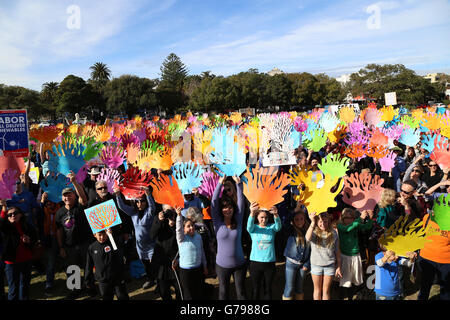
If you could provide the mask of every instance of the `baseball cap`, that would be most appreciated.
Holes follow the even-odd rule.
[[[63,189],[61,194],[64,195],[66,193],[72,192],[75,193],[74,189],[70,187],[65,188]]]

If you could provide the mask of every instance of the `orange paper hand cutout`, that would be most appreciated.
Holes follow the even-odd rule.
[[[344,152],[345,155],[351,158],[360,158],[364,156],[366,152],[365,146],[360,144],[352,144],[352,145],[346,148]]]
[[[388,143],[388,137],[384,134],[378,129],[375,129],[372,136],[369,141],[370,144],[375,145],[386,146]]]
[[[450,144],[449,140],[443,137],[440,137],[440,139],[436,139],[434,143],[435,143],[435,147],[433,151],[430,155],[430,159],[436,162],[441,168],[442,169],[450,168]]]
[[[159,178],[152,181],[153,189],[152,195],[155,201],[160,204],[166,204],[172,206],[173,208],[178,207],[184,208],[184,198],[179,188],[175,178],[173,176],[169,176],[161,174]]]
[[[371,143],[370,143],[366,151],[366,155],[373,158],[378,159],[380,159],[384,157],[389,153],[389,149],[381,145],[375,145]]]
[[[245,175],[247,179],[247,184],[244,184],[243,189],[243,193],[251,203],[256,202],[259,204],[260,208],[269,209],[275,205],[283,201],[283,196],[288,191],[283,189],[289,184],[290,180],[288,174],[277,172],[275,167],[266,167],[268,168],[258,167],[251,169],[249,167]]]
[[[57,138],[62,131],[62,130],[56,127],[41,127],[39,128],[29,129],[29,134],[30,138],[34,138],[41,142],[46,143],[51,143],[53,142],[55,138]]]

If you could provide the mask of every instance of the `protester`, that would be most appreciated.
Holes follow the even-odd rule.
[[[62,190],[62,200],[64,204],[56,213],[56,233],[60,256],[63,258],[66,271],[68,266],[76,265],[82,269],[85,267],[86,256],[88,247],[94,240],[92,232],[84,212],[87,204],[87,198],[81,185],[77,183],[75,174],[72,171],[69,175],[70,182],[73,184],[74,188],[68,187]],[[78,297],[81,293],[81,289],[72,289],[68,297],[71,299]]]
[[[342,278],[341,267],[341,256],[339,246],[339,238],[337,232],[333,229],[327,213],[322,213],[318,215],[312,211],[309,215],[311,222],[305,237],[311,244],[311,272],[314,288],[314,292],[313,294],[314,300],[330,300],[331,298],[330,294],[332,282],[335,276],[339,278]]]
[[[145,268],[147,280],[142,287],[143,289],[147,289],[153,286],[155,281],[155,267],[152,263],[152,259],[154,251],[154,241],[150,235],[150,231],[156,212],[156,208],[155,203],[148,187],[143,188],[145,194],[140,198],[133,201],[133,208],[125,203],[120,192],[120,188],[115,187],[113,191],[115,192],[118,208],[131,217],[135,229],[136,247],[139,257]]]
[[[345,208],[342,213],[340,221],[337,226],[341,256],[341,272],[342,276],[339,281],[340,291],[340,298],[346,300],[352,300],[357,288],[363,284],[363,276],[364,272],[362,264],[358,239],[358,231],[370,230],[372,227],[372,223],[373,211],[364,210],[357,219],[355,210],[349,208]],[[371,218],[366,221],[365,221],[367,217]]]
[[[375,257],[376,261],[375,272],[375,286],[376,300],[401,300],[400,278],[398,273],[400,265],[404,265],[408,267],[412,266],[417,254],[413,252],[408,253],[408,259],[402,257],[398,257],[393,251],[385,250],[378,253]]]
[[[0,230],[3,235],[3,246],[2,259],[5,264],[5,272],[8,284],[8,300],[29,300],[30,286],[31,279],[32,253],[33,247],[38,243],[38,239],[36,229],[30,224],[29,224],[22,211],[19,207],[6,207],[6,203],[2,201],[2,210],[0,218]]]
[[[286,246],[284,250],[284,256],[286,257],[285,268],[285,282],[284,291],[282,297],[283,300],[303,300],[304,296],[304,290],[303,290],[306,272],[310,270],[310,258],[311,248],[305,238],[306,232],[309,228],[309,224],[306,213],[302,210],[299,210],[295,212],[291,222],[288,227],[281,229],[285,237],[287,237]]]
[[[180,300],[181,298],[180,290],[176,272],[172,267],[178,251],[178,245],[176,239],[175,225],[176,221],[176,213],[174,209],[167,205],[163,205],[163,211],[158,213],[158,218],[153,221],[150,232],[150,236],[155,242],[154,254],[152,260],[156,267],[156,276],[160,297],[161,295],[162,300],[172,300],[170,289],[172,287],[174,288],[176,296],[176,300]]]
[[[122,250],[112,248],[112,245],[107,233],[113,237],[113,233],[111,229],[107,229],[94,234],[96,241],[94,242],[88,247],[85,270],[85,281],[88,283],[93,283],[94,277],[98,284],[102,300],[113,300],[115,294],[118,300],[129,300],[125,282],[123,257]],[[120,242],[113,241],[120,246]]]
[[[272,300],[272,285],[275,275],[276,269],[275,264],[276,260],[275,247],[275,233],[281,230],[281,220],[278,215],[277,208],[274,206],[268,210],[260,208],[258,203],[252,202],[250,209],[250,216],[247,223],[247,228],[252,240],[252,246],[250,258],[250,274],[252,282],[252,299],[257,300],[261,299],[261,292],[263,300]],[[269,215],[273,216],[274,222],[269,224]],[[263,293],[261,289],[263,287]]]
[[[195,223],[188,219],[183,220],[181,212],[182,208],[176,208],[177,217],[176,222],[176,237],[179,249],[179,258],[180,280],[182,288],[183,300],[197,300],[205,298],[203,294],[202,285],[203,282],[202,271],[205,276],[208,273],[206,259],[201,236],[195,231]]]
[[[236,183],[236,201],[231,192],[227,190],[219,199],[220,191],[227,176],[222,176],[219,180],[212,197],[211,206],[211,214],[217,241],[216,272],[219,282],[219,300],[229,300],[229,288],[231,275],[233,275],[236,291],[236,300],[246,300],[245,280],[247,265],[244,255],[242,245],[242,234],[244,210],[244,199],[242,183],[238,177],[232,177]],[[224,189],[232,190],[233,187],[228,184]]]

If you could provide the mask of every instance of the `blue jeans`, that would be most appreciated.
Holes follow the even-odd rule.
[[[294,292],[297,294],[303,293],[303,280],[305,275],[305,271],[303,269],[303,265],[295,264],[286,259],[285,270],[285,286],[283,296],[287,298],[292,297]]]
[[[377,292],[376,295],[376,300],[401,300],[401,299],[399,295],[397,296],[385,296],[379,295]]]
[[[29,292],[31,277],[31,261],[27,262],[18,263],[10,264],[5,264],[5,272],[8,283],[8,300],[29,300]]]

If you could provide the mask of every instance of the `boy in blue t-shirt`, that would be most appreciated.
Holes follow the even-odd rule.
[[[400,265],[411,267],[418,254],[414,252],[408,252],[407,255],[408,259],[402,257],[398,257],[392,250],[386,250],[378,253],[375,257],[376,264],[375,269],[375,286],[376,300],[400,300],[401,293],[399,276],[398,272]]]

